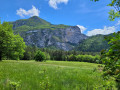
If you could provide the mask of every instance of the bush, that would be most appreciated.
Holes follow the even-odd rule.
[[[35,60],[38,61],[45,61],[46,59],[45,53],[40,51],[41,50],[37,51],[36,55],[35,56]]]
[[[49,53],[44,52],[46,59],[46,60],[50,60],[50,56]]]
[[[84,62],[97,63],[96,60],[100,60],[100,57],[98,56],[86,55],[72,55],[74,54],[68,56],[68,61],[75,61]]]
[[[72,54],[70,56],[69,54],[68,61],[76,61],[76,56]]]

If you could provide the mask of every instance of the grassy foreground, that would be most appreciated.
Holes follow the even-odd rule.
[[[80,62],[73,62],[55,61],[40,62],[30,61],[14,61],[10,60],[8,61],[4,61],[0,62],[0,90],[8,90],[15,87],[18,89],[16,90],[49,90],[47,89],[54,90],[93,90],[93,88],[97,86],[101,86],[103,83],[102,76],[101,78],[101,73],[98,69],[97,71],[96,69],[98,65],[96,64]],[[102,88],[98,90],[104,90]]]

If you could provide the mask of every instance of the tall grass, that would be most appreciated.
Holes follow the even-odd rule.
[[[30,61],[14,61],[10,60],[12,61],[4,61],[0,62],[0,90],[9,90],[10,88],[10,82],[14,82],[18,84],[17,90],[49,90],[47,89],[54,90],[93,90],[94,87],[103,85],[104,82],[103,81],[101,76],[101,72],[98,70],[97,69],[98,64],[79,62],[73,62],[55,61],[40,62]],[[103,89],[99,89],[96,90],[105,90],[102,88]],[[95,69],[96,67],[96,71]]]

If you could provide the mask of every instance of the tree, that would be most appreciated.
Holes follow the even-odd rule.
[[[118,32],[119,33],[114,33],[114,36],[107,37],[106,39],[108,42],[110,46],[111,47],[107,50],[105,50],[101,52],[102,56],[101,55],[102,61],[103,62],[105,66],[103,72],[104,70],[104,77],[106,78],[107,77],[108,79],[108,76],[114,77],[118,85],[117,88],[118,86],[118,90],[120,90],[120,85],[119,87],[120,81],[120,33]]]
[[[120,90],[120,32],[116,33],[113,34],[115,35],[106,38],[106,41],[107,39],[109,46],[110,44],[110,48],[106,50],[104,50],[100,53],[102,54],[101,58],[104,64],[105,64],[104,68],[103,72],[104,70],[104,75],[105,79],[107,77],[109,80],[109,77],[114,77],[116,81],[118,90]],[[110,20],[114,21],[116,19],[114,18],[119,18],[120,16],[120,0],[111,0],[111,2],[107,5],[115,8],[115,10],[112,10],[108,13],[110,14],[109,16]],[[94,1],[100,1],[98,0],[91,0]]]
[[[35,56],[35,60],[38,61],[44,61],[46,59],[45,54],[45,53],[39,50],[38,50]]]
[[[14,35],[14,40],[13,38],[14,42],[14,46],[12,50],[13,54],[11,58],[12,59],[20,59],[24,56],[23,53],[25,52],[25,48],[26,46],[24,40],[23,42],[23,38],[20,38],[22,37],[18,34],[19,35]]]
[[[36,46],[28,46],[25,48],[24,57],[23,56],[22,60],[33,60],[35,56],[36,52],[38,49]]]
[[[112,21],[116,20],[115,19],[115,18],[119,18],[120,16],[120,0],[110,0],[110,3],[106,6],[114,7],[114,11],[113,9],[110,10],[109,15],[109,19]],[[92,0],[90,1],[95,1],[95,2],[100,0]]]
[[[22,38],[18,35],[14,35],[13,31],[12,30],[12,25],[9,25],[9,23],[5,22],[2,24],[0,22],[0,59],[1,61],[3,57],[5,57],[11,59],[18,59],[23,56],[24,50],[25,46],[26,47],[25,43]]]

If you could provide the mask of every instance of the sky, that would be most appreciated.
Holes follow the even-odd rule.
[[[109,14],[107,13],[113,8],[106,5],[109,4],[110,0],[101,0],[98,2],[93,2],[89,0],[1,0],[0,7],[1,5],[0,9],[1,15],[0,13],[0,18],[2,22],[5,21],[14,21],[20,19],[27,19],[33,16],[38,16],[43,19],[53,24],[63,24],[67,25],[76,26],[76,25],[81,29],[82,33],[87,35],[90,36],[98,34],[105,34],[103,35],[109,34],[115,32],[117,32],[119,29],[120,22],[119,18],[114,21],[109,21],[108,18]]]

